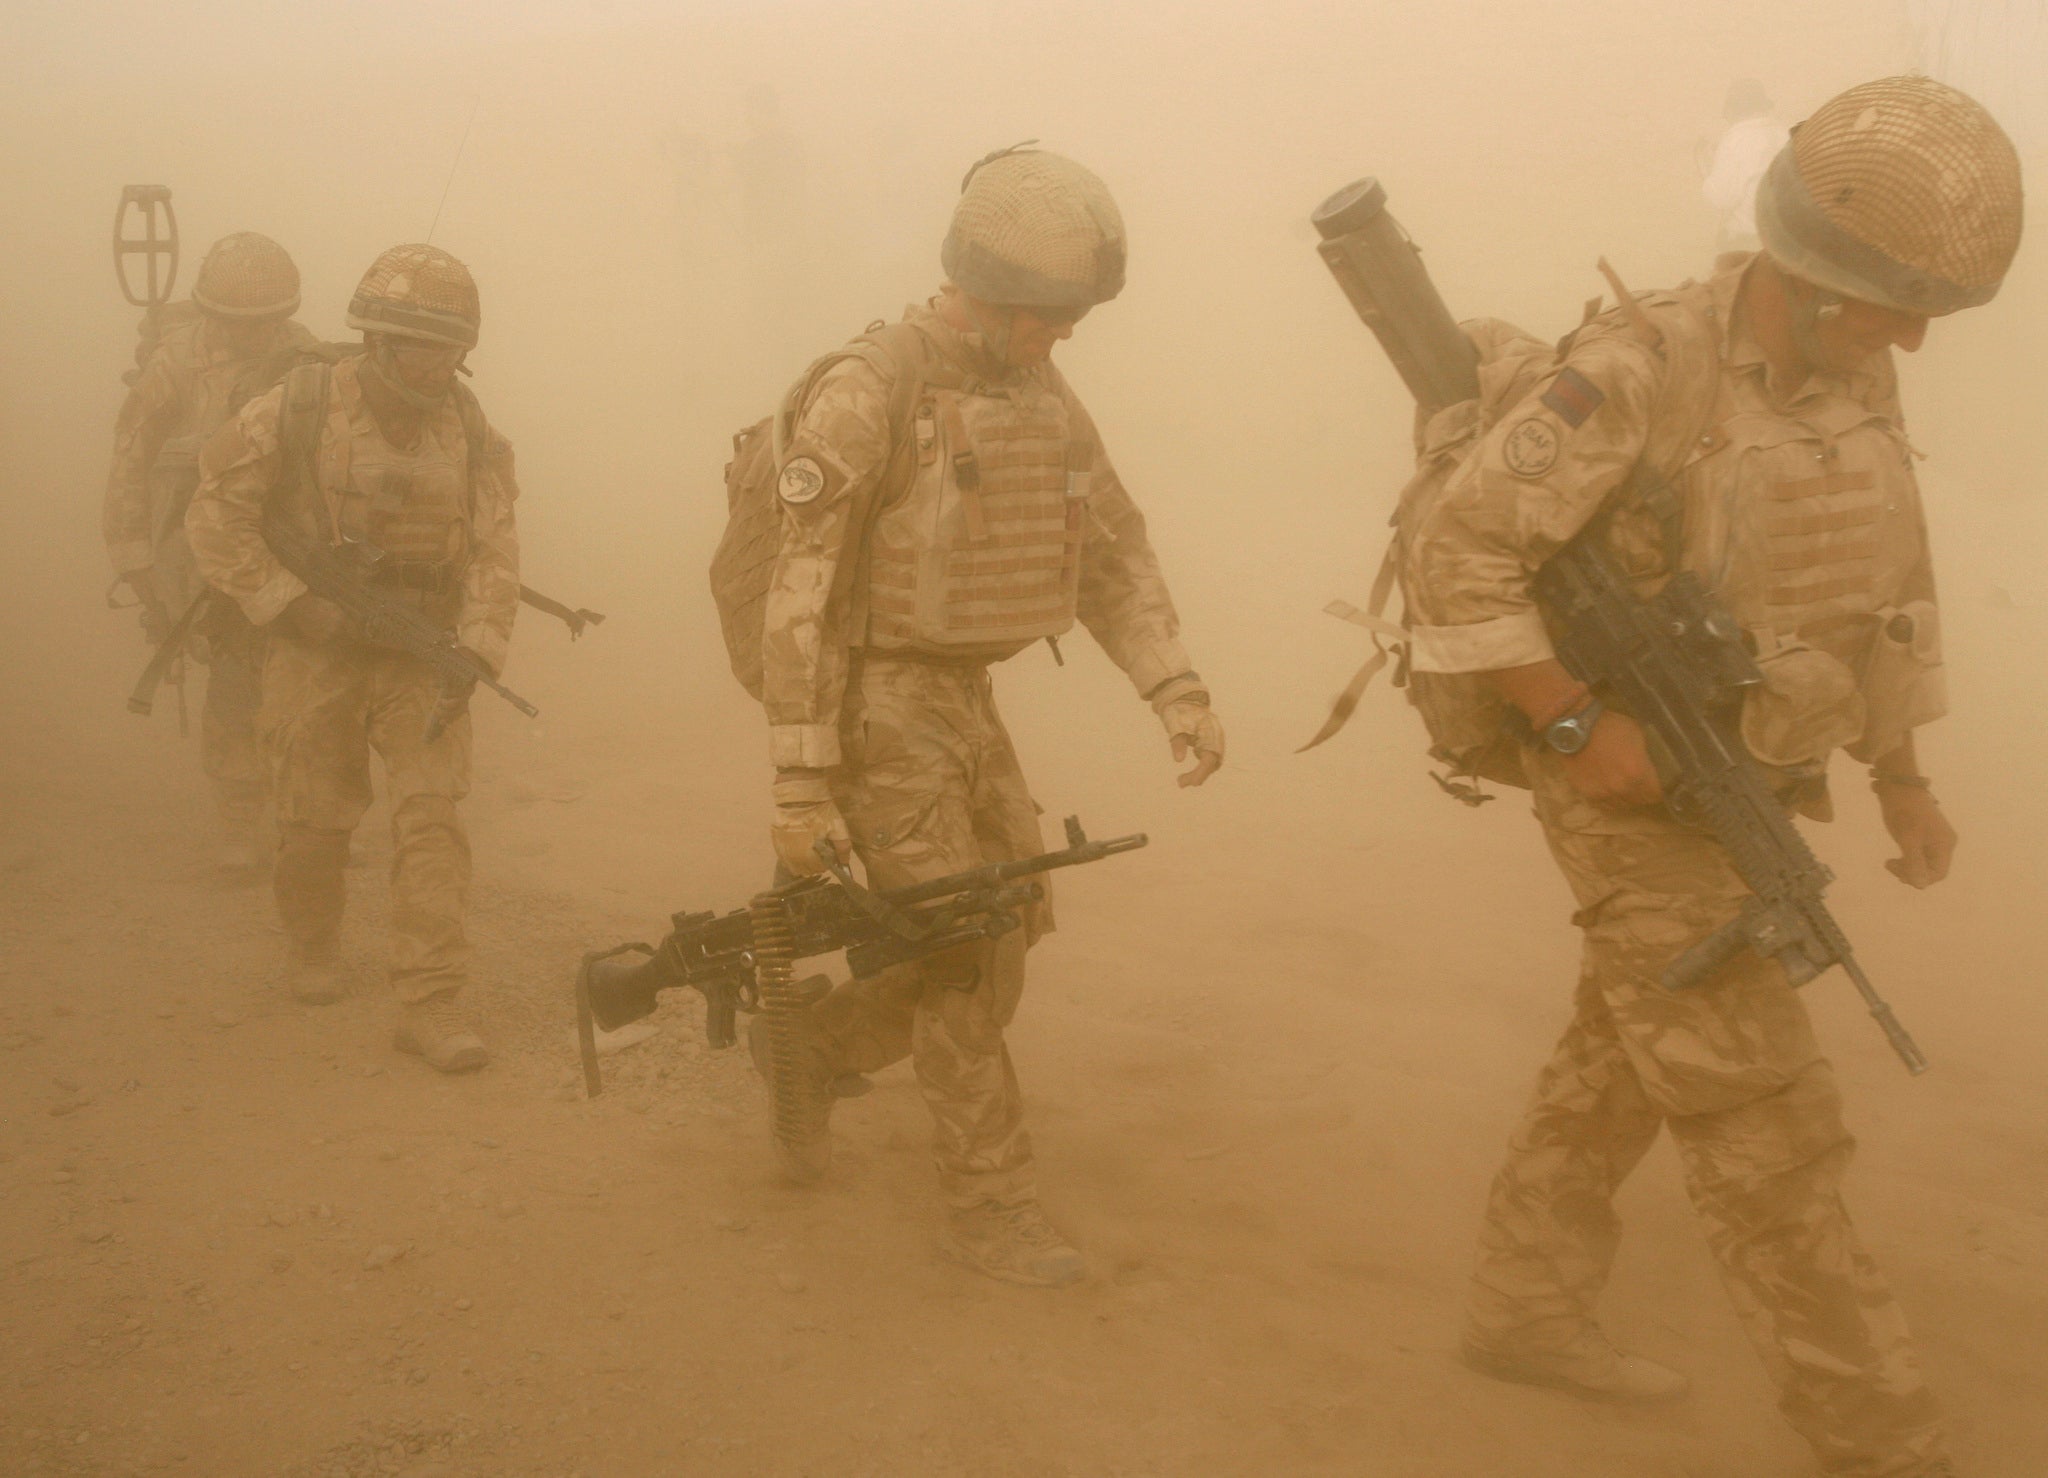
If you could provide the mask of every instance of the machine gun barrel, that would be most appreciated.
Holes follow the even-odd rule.
[[[955,894],[996,888],[1018,879],[1068,867],[1084,865],[1147,846],[1150,838],[1141,833],[1100,841],[1089,841],[1081,831],[1076,817],[1067,820],[1069,846],[1064,849],[1010,862],[997,863],[924,883],[882,892],[878,896],[900,909]]]

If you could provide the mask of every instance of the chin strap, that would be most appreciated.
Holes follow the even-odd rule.
[[[981,306],[975,298],[963,295],[966,308],[991,352],[1002,365],[1013,367],[1010,354],[1013,320],[1012,315],[1004,315],[1000,329],[992,328],[980,311]]]
[[[1817,286],[1793,279],[1787,274],[1789,332],[1797,350],[1808,366],[1816,370],[1826,365],[1826,351],[1819,338],[1817,326],[1840,315],[1845,300],[1839,295]]]

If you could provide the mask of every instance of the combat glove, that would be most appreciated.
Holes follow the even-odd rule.
[[[813,769],[779,769],[772,791],[776,815],[771,827],[771,838],[779,861],[792,873],[803,877],[823,870],[814,847],[820,837],[831,840],[843,861],[851,857],[850,831],[832,796],[827,772]]]
[[[1149,697],[1169,736],[1175,761],[1184,760],[1191,752],[1198,758],[1196,767],[1178,777],[1182,787],[1200,785],[1223,764],[1226,744],[1222,723],[1211,708],[1209,692],[1195,673],[1188,673],[1165,681]]]

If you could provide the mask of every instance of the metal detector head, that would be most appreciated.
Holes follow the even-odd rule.
[[[117,278],[128,304],[154,309],[169,301],[176,281],[179,263],[179,235],[169,187],[149,184],[124,185],[113,228],[113,247]],[[128,259],[141,255],[145,262],[143,291],[138,295]],[[129,234],[132,210],[141,235]]]

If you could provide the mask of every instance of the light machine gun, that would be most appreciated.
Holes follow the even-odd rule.
[[[1555,650],[1566,669],[1644,725],[1664,779],[1667,809],[1678,821],[1712,832],[1752,894],[1736,917],[1691,946],[1662,973],[1662,984],[1673,991],[1702,986],[1745,949],[1778,961],[1795,987],[1837,964],[1844,969],[1906,1068],[1917,1076],[1929,1063],[1864,972],[1822,896],[1834,875],[1811,851],[1738,734],[1741,698],[1762,677],[1735,618],[1693,574],[1681,571],[1645,601],[1598,543],[1598,520],[1540,567],[1534,582],[1538,600],[1563,629]],[[1421,263],[1419,250],[1385,211],[1385,193],[1369,178],[1338,191],[1315,214],[1323,256],[1424,407],[1442,407],[1480,394],[1474,346],[1458,329]],[[1673,498],[1669,489],[1656,482],[1646,488],[1655,501]],[[1640,465],[1634,474],[1639,487],[1656,474]]]
[[[677,913],[671,931],[658,946],[632,942],[584,957],[575,985],[578,1033],[587,1093],[593,1098],[602,1092],[594,1029],[615,1030],[653,1012],[660,991],[687,986],[703,994],[706,1006],[706,1037],[714,1049],[736,1043],[738,1012],[761,1012],[768,1027],[777,1135],[792,1144],[802,1138],[815,1086],[802,1073],[803,1014],[814,992],[795,978],[795,961],[845,950],[850,973],[859,978],[964,945],[1000,938],[1022,926],[1022,911],[1044,895],[1036,876],[1142,848],[1149,843],[1144,833],[1091,842],[1076,817],[1068,817],[1065,848],[889,890],[872,891],[859,884],[826,841],[817,849],[829,872],[797,879],[758,895],[747,907],[726,913]]]

